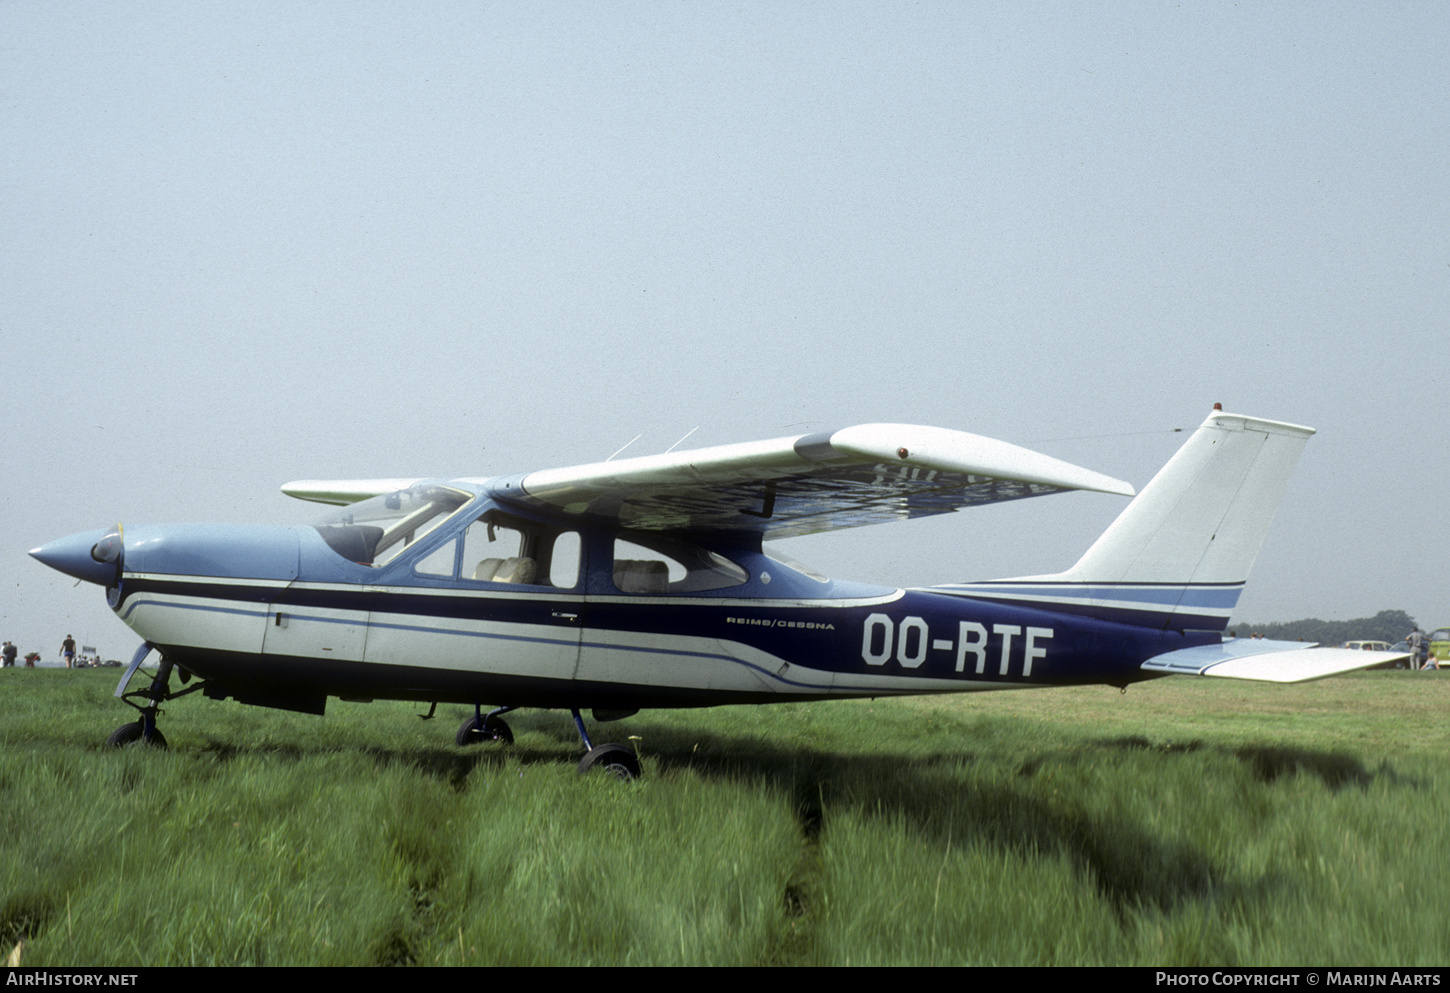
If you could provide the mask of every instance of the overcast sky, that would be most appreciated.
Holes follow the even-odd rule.
[[[1425,625],[1450,623],[1446,521],[1450,288],[1450,74],[1444,69],[1450,10],[1445,4],[507,3],[0,2],[0,337],[4,379],[0,568],[0,636],[53,659],[66,632],[121,659],[139,642],[105,607],[103,591],[48,570],[25,552],[58,536],[123,521],[311,522],[318,508],[279,495],[292,478],[495,474],[599,461],[639,434],[628,455],[662,451],[696,426],[686,448],[884,420],[931,424],[1002,438],[1143,485],[1218,401],[1228,410],[1316,426],[1235,616],[1253,621],[1351,617],[1404,608]],[[1106,495],[1071,494],[898,525],[792,540],[784,550],[838,577],[913,585],[1049,572],[1069,567],[1126,502]]]

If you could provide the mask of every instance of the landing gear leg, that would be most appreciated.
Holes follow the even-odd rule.
[[[576,727],[587,750],[586,754],[579,763],[578,771],[581,775],[595,768],[601,769],[621,780],[628,781],[638,778],[640,774],[640,767],[637,755],[629,746],[616,743],[608,743],[594,746],[585,729],[581,714],[577,708],[571,711]]]
[[[511,729],[499,716],[517,708],[510,706],[500,707],[484,715],[480,703],[475,703],[475,715],[465,721],[459,729],[455,740],[457,745],[466,746],[491,741],[513,744],[514,739]]]
[[[141,720],[118,727],[106,740],[109,747],[119,747],[139,742],[143,742],[154,747],[165,748],[167,744],[165,737],[156,725],[156,718],[160,710],[160,704],[171,696],[169,689],[169,679],[174,664],[163,656],[156,674],[148,688],[140,694],[132,694],[143,697],[147,701],[144,706],[127,701],[139,709]],[[148,651],[150,646],[142,646]]]

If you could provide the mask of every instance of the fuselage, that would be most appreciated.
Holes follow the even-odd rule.
[[[968,588],[898,589],[814,578],[750,542],[698,535],[658,537],[582,520],[568,523],[497,503],[478,489],[450,482],[461,503],[443,521],[386,555],[352,550],[378,530],[347,520],[327,527],[183,525],[127,527],[117,581],[107,581],[109,603],[122,620],[180,668],[209,680],[209,695],[321,713],[328,696],[622,710],[1100,683],[1123,685],[1150,677],[1140,663],[1161,653],[1218,640],[1217,634],[1180,632],[973,597]]]

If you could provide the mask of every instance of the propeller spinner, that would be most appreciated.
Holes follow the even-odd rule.
[[[118,524],[115,528],[94,530],[61,538],[31,550],[30,555],[48,566],[75,578],[107,587],[115,586],[121,577],[124,554],[123,528]]]

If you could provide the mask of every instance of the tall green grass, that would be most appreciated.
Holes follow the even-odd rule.
[[[104,750],[105,735],[133,714],[110,698],[116,672],[7,669],[0,681],[0,954],[22,942],[23,965],[299,964],[1444,964],[1450,953],[1438,907],[1449,888],[1445,714],[1450,678],[1383,671],[1288,687],[1173,678],[1119,692],[1096,688],[642,714],[598,729],[596,741],[639,737],[645,777],[631,784],[573,772],[581,748],[566,714],[514,714],[515,747],[460,750],[450,742],[467,709],[440,707],[440,721],[420,722],[411,704],[331,704],[325,719],[189,698],[173,703],[161,720],[172,749]]]

